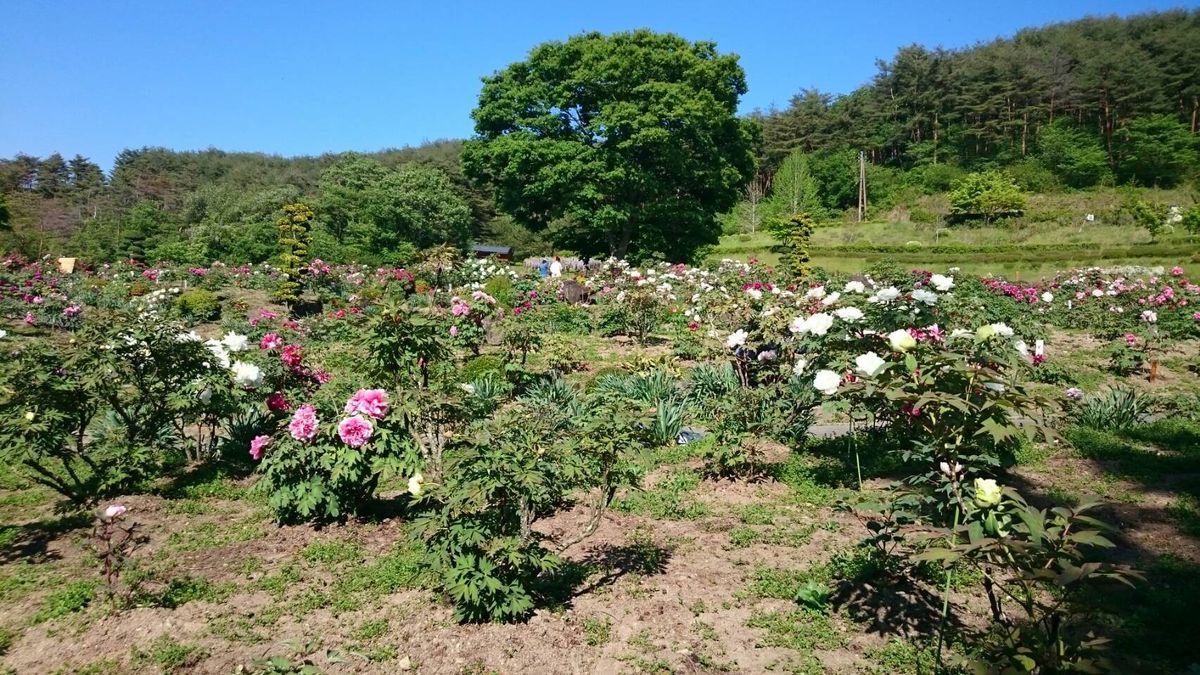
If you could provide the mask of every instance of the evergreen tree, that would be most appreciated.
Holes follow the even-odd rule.
[[[284,205],[283,214],[277,221],[281,253],[279,257],[282,277],[272,297],[290,307],[298,300],[303,288],[302,277],[304,264],[308,261],[311,238],[310,229],[315,216],[311,208],[301,202]]]
[[[784,226],[781,233],[782,245],[784,250],[781,256],[781,266],[787,278],[793,283],[800,283],[807,279],[811,273],[809,249],[814,225],[812,218],[806,213],[800,212],[791,216]]]

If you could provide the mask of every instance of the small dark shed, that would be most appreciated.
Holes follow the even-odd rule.
[[[500,245],[490,245],[476,244],[471,247],[475,257],[482,258],[495,257],[502,260],[511,261],[513,257],[513,247]]]

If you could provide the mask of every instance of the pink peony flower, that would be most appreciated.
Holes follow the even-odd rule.
[[[372,435],[373,427],[370,421],[360,416],[356,415],[343,419],[338,426],[338,433],[341,440],[351,447],[358,448],[364,445]]]
[[[359,389],[347,402],[344,411],[350,415],[363,414],[378,419],[386,416],[389,408],[388,393],[383,389]]]
[[[264,335],[260,342],[260,348],[264,350],[273,350],[282,346],[284,341],[277,333],[271,332]]]
[[[1176,266],[1171,269],[1171,274],[1174,276],[1181,276],[1184,272],[1183,268],[1179,266]]]
[[[258,317],[261,319],[265,319],[272,320],[278,318],[278,314],[274,312],[265,309],[260,311]]]
[[[449,334],[453,337],[457,337],[459,333],[459,330],[457,326],[452,325],[449,329]]]
[[[1124,335],[1124,339],[1129,346],[1135,346],[1137,343],[1137,338],[1133,333],[1128,333]]]
[[[324,371],[316,371],[313,375],[314,379],[321,385],[327,384],[330,380],[331,376],[328,372]]]
[[[127,512],[127,507],[119,504],[114,504],[107,507],[104,512],[104,517],[111,519],[119,517]]]
[[[452,314],[457,317],[464,316],[470,313],[470,306],[458,298],[454,298],[452,306]]]
[[[31,312],[27,312],[23,320],[26,324],[31,326],[36,324],[36,320]]]
[[[289,433],[295,439],[301,441],[307,441],[316,436],[318,425],[318,420],[315,409],[311,404],[304,404],[297,410],[289,424]]]
[[[249,453],[254,460],[261,460],[265,448],[270,442],[272,437],[265,435],[260,435],[251,440]]]
[[[302,365],[303,357],[302,349],[301,345],[291,344],[283,347],[281,356],[281,360],[290,368],[294,369],[298,368]]]

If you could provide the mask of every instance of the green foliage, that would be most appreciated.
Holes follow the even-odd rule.
[[[1101,394],[1088,396],[1078,403],[1073,410],[1073,421],[1080,425],[1096,430],[1122,430],[1129,429],[1145,421],[1149,415],[1150,402],[1147,396],[1129,388],[1112,388]]]
[[[109,316],[107,321],[88,324],[77,341],[61,346],[43,340],[14,351],[3,367],[9,369],[4,381],[22,386],[0,386],[0,446],[9,462],[26,470],[28,477],[80,505],[121,492],[154,475],[185,441],[184,433],[230,394],[231,381],[225,370],[214,367],[213,355],[201,342],[181,339],[182,327],[151,312]],[[212,395],[206,400],[200,394],[207,389]]]
[[[311,208],[301,202],[282,206],[284,214],[277,221],[279,236],[278,240],[281,251],[279,256],[281,279],[272,298],[285,303],[293,303],[297,301],[303,288],[301,267],[308,261],[311,242],[311,228],[315,215]]]
[[[1100,663],[1096,653],[1106,642],[1075,628],[1086,629],[1090,623],[1077,613],[1071,598],[1099,579],[1131,584],[1142,575],[1125,567],[1097,560],[1096,549],[1114,547],[1108,535],[1112,528],[1089,514],[1099,503],[1089,501],[1075,507],[1056,507],[1051,512],[1030,507],[1015,490],[999,487],[987,492],[977,480],[973,498],[960,494],[958,502],[963,512],[961,523],[950,529],[930,530],[929,537],[946,541],[914,556],[917,561],[940,561],[945,565],[962,563],[976,570],[989,601],[994,632],[982,646],[986,655],[979,662],[1025,672],[1096,669]],[[1020,614],[1005,609],[1006,604],[1020,607]]]
[[[208,321],[217,319],[220,315],[221,305],[215,294],[205,289],[190,289],[183,292],[176,298],[175,305],[176,310],[185,318],[195,321]]]
[[[948,196],[951,213],[961,217],[981,218],[986,222],[1022,210],[1025,205],[1025,197],[1020,189],[1010,177],[998,171],[986,171],[968,174],[956,182]]]
[[[810,169],[808,154],[801,150],[796,150],[787,156],[776,170],[772,178],[770,196],[763,205],[769,221],[784,222],[790,219],[796,214],[805,213],[817,218],[823,215],[824,207],[821,198],[819,182]]]
[[[1156,239],[1158,235],[1167,225],[1168,209],[1164,206],[1150,202],[1140,197],[1134,192],[1130,191],[1122,202],[1120,212],[1130,218],[1135,225],[1146,230],[1150,235],[1152,240]]]
[[[1172,115],[1158,114],[1130,119],[1116,135],[1117,170],[1123,179],[1140,185],[1169,187],[1182,181],[1195,165],[1197,156],[1197,145],[1190,129]]]
[[[468,383],[474,382],[489,375],[494,375],[499,377],[503,377],[504,369],[504,363],[502,359],[493,355],[482,355],[472,359],[464,364],[461,373],[461,380]]]
[[[455,604],[455,616],[461,621],[514,621],[527,616],[538,603],[537,581],[560,567],[559,553],[593,533],[618,488],[632,481],[632,466],[626,456],[642,447],[636,419],[628,405],[614,398],[592,397],[577,416],[558,419],[535,413],[537,408],[508,408],[487,423],[476,440],[450,454],[442,481],[424,497],[431,507],[415,522],[415,530],[428,545],[432,566],[441,587]],[[569,494],[577,490],[586,496],[591,516],[579,532],[552,542],[533,527],[534,523],[562,508]],[[559,424],[570,424],[570,435],[563,436]]]
[[[797,212],[791,216],[783,226],[781,234],[784,251],[781,257],[781,265],[786,279],[793,283],[801,283],[811,275],[809,248],[811,243],[813,224],[812,218],[806,213]]]
[[[674,35],[639,31],[609,35],[589,33],[535,47],[528,59],[487,78],[474,114],[476,137],[464,145],[463,162],[467,173],[494,186],[498,206],[531,229],[544,229],[556,218],[564,224],[549,231],[560,246],[590,254],[604,253],[620,257],[690,259],[701,245],[715,244],[721,229],[714,216],[731,208],[754,167],[752,150],[758,126],[736,116],[737,100],[746,90],[744,75],[735,56],[719,55],[711,42],[691,43]],[[659,123],[664,119],[675,120],[669,127]]]
[[[1101,184],[1111,173],[1107,154],[1098,139],[1088,131],[1071,126],[1067,120],[1061,119],[1039,131],[1038,137],[1039,157],[1041,162],[1066,185],[1075,188],[1083,188]]]

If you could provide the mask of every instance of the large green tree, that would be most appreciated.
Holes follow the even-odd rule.
[[[469,176],[494,186],[498,206],[530,229],[548,228],[556,242],[584,253],[689,260],[700,246],[716,242],[721,230],[715,216],[736,204],[740,190],[754,173],[754,150],[759,135],[757,123],[736,117],[738,98],[748,90],[736,55],[719,55],[713,42],[692,42],[674,35],[640,31],[607,35],[589,33],[535,47],[527,59],[486,78],[474,116],[476,137],[464,145],[463,164]]]

